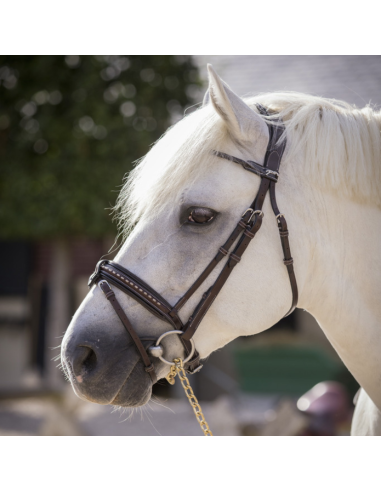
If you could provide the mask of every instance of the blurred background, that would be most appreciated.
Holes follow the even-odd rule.
[[[207,86],[206,64],[211,62],[223,79],[241,96],[276,90],[292,90],[345,100],[360,107],[381,102],[381,56],[134,56],[70,56],[0,56],[0,305],[0,435],[200,435],[200,431],[180,385],[171,386],[164,380],[155,384],[153,401],[142,410],[127,412],[78,400],[58,367],[59,345],[72,316],[87,293],[87,280],[100,257],[114,258],[116,229],[110,213],[125,175],[167,128],[200,105]],[[309,313],[298,310],[265,333],[235,341],[210,356],[201,373],[191,377],[191,383],[212,429],[216,435],[337,435],[349,433],[353,399],[358,387]]]

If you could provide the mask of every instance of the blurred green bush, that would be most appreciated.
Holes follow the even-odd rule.
[[[190,56],[0,56],[0,239],[21,238],[29,239],[58,238],[69,235],[81,235],[98,237],[117,232],[107,209],[114,204],[123,177],[131,168],[133,161],[145,154],[151,145],[173,122],[182,117],[185,109],[195,102],[201,84],[198,71]]]

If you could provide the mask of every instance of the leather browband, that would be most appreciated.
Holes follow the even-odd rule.
[[[286,145],[286,139],[279,140],[284,132],[284,125],[278,119],[275,124],[267,122],[269,133],[269,141],[263,165],[250,161],[243,160],[218,151],[212,152],[218,157],[241,165],[244,169],[254,173],[261,177],[260,185],[255,199],[239,221],[227,240],[219,249],[216,255],[192,285],[173,307],[158,293],[134,274],[118,264],[107,260],[100,260],[89,280],[89,287],[97,283],[113,307],[131,337],[153,382],[157,380],[153,365],[141,340],[152,340],[148,338],[139,338],[117,300],[109,284],[113,285],[137,301],[158,318],[172,325],[175,330],[180,330],[184,333],[179,337],[188,356],[191,352],[191,340],[205,315],[232,272],[261,226],[263,218],[262,208],[267,192],[269,191],[271,205],[277,221],[284,258],[284,263],[288,272],[292,296],[291,306],[285,316],[290,315],[298,303],[298,292],[288,236],[289,234],[285,217],[279,211],[276,200],[275,187],[278,180],[280,164]],[[187,322],[183,324],[178,312],[203,283],[221,260],[228,257],[216,281],[204,294]],[[185,366],[188,373],[195,373],[202,368],[199,355],[196,350],[193,357]],[[270,116],[263,106],[257,104],[258,111],[265,116]],[[234,251],[229,252],[235,243]]]
[[[241,165],[245,170],[252,172],[256,174],[261,177],[266,177],[271,180],[276,182],[278,181],[279,173],[275,171],[272,171],[261,165],[253,161],[246,161],[222,152],[217,151],[213,151],[213,154],[217,156]]]

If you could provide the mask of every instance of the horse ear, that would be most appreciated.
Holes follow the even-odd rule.
[[[203,103],[202,105],[203,107],[208,105],[210,101],[209,89],[208,89],[205,94],[203,99]]]
[[[225,122],[229,132],[232,137],[239,142],[244,145],[261,137],[268,137],[268,130],[265,121],[225,84],[209,63],[207,66],[209,75],[209,88],[204,98],[204,106],[206,98],[210,99],[216,111]]]
[[[210,102],[210,98],[209,87],[205,94],[203,99],[203,103],[202,106],[205,106],[209,104]],[[231,90],[228,84],[221,79],[219,77],[216,73],[217,72],[214,72],[224,86],[225,87],[230,90]],[[213,68],[211,64],[208,64],[207,66],[209,70],[209,66],[213,71]]]

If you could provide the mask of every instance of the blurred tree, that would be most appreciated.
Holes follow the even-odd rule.
[[[149,147],[167,128],[172,121],[181,117],[186,107],[193,104],[200,85],[198,72],[190,56],[1,56],[0,64],[0,238],[53,238],[71,235],[102,236],[107,232],[116,232],[106,209],[115,202],[116,192],[125,173],[131,169],[131,163],[146,153]]]
[[[52,239],[54,244],[51,274],[46,348],[57,346],[69,320],[70,311],[69,292],[70,270],[67,240],[72,236],[103,237],[107,234],[115,235],[116,229],[110,218],[109,208],[113,205],[124,175],[131,169],[132,162],[146,153],[150,145],[162,135],[169,125],[181,117],[186,107],[194,103],[201,85],[197,69],[190,56],[72,56],[0,56],[0,239],[26,239],[31,240]],[[47,379],[54,385],[60,384],[60,376],[52,360],[52,351],[46,350]]]

